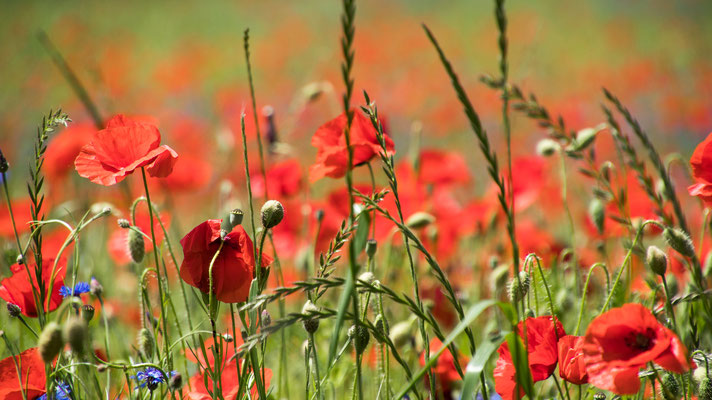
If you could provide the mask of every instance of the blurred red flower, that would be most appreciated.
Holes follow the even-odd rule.
[[[580,336],[567,335],[559,339],[558,344],[558,352],[559,374],[563,379],[574,384],[580,385],[588,382],[588,377],[583,356],[583,342],[584,338]]]
[[[700,197],[708,207],[712,205],[712,133],[704,141],[697,146],[690,160],[693,172],[693,175],[697,182],[687,188],[690,195]]]
[[[11,199],[15,225],[19,235],[30,230],[30,225],[27,223],[32,220],[32,216],[31,212],[32,202],[30,198],[16,199]],[[7,205],[3,204],[0,208],[0,237],[8,239],[14,239],[14,232],[12,220]],[[45,203],[44,207],[47,207],[46,201]]]
[[[45,155],[45,172],[50,182],[61,179],[71,170],[73,161],[79,154],[83,146],[96,134],[97,130],[94,124],[90,123],[74,123],[52,138],[48,146]]]
[[[557,345],[558,339],[566,335],[561,322],[557,319],[555,324],[552,316],[529,317],[525,320],[526,325],[528,360],[533,382],[545,380],[555,371],[558,359]],[[498,349],[499,357],[494,370],[495,390],[504,400],[520,399],[524,394],[520,387],[520,395],[515,394],[516,389],[515,368],[506,340]],[[522,337],[523,322],[519,322],[516,330],[519,336]]]
[[[124,229],[116,226],[109,238],[107,243],[109,254],[116,265],[124,265],[131,262],[131,258],[128,247],[129,229]],[[160,214],[160,222],[157,215],[154,215],[154,231],[157,244],[159,247],[164,237],[161,222],[162,222],[167,231],[170,226],[171,215],[165,211]],[[136,212],[136,226],[144,233],[150,237],[151,233],[150,218],[147,208],[140,208]],[[153,245],[150,240],[144,237],[144,248],[146,255],[153,250]]]
[[[630,303],[602,314],[592,321],[587,330],[583,345],[584,359],[589,377],[589,383],[599,388],[623,395],[637,393],[641,384],[637,373],[650,362],[655,362],[664,369],[679,374],[689,370],[690,366],[686,349],[678,337],[669,329],[662,325],[645,306],[635,303]]]
[[[334,178],[340,178],[344,176],[347,170],[348,158],[344,133],[347,121],[346,114],[341,115],[319,127],[311,141],[312,146],[317,147],[317,161],[310,168],[310,181],[313,182],[326,176]],[[355,111],[350,132],[350,140],[353,151],[353,167],[366,163],[382,151],[376,135],[376,131],[367,117],[360,112]],[[389,154],[394,153],[394,145],[391,139],[385,135],[386,148]]]
[[[201,369],[205,368],[208,366],[214,366],[215,359],[213,352],[213,348],[215,345],[214,337],[210,337],[204,341],[203,345],[207,353],[204,355],[201,348],[198,348],[193,351],[191,350],[186,350],[185,355],[186,359],[194,363],[199,364]],[[243,342],[242,338],[239,334],[232,343],[228,343],[225,341],[221,341],[222,346],[221,359],[224,366],[235,354],[235,348],[239,348]]]
[[[39,291],[34,265],[24,265],[14,264],[10,268],[13,275],[0,281],[0,297],[7,302],[19,306],[23,315],[34,318],[38,316],[37,310],[34,299],[32,287]],[[53,284],[51,290],[50,307],[48,311],[53,311],[59,306],[63,299],[59,292],[62,286],[66,272],[66,260],[60,259],[58,262]],[[43,259],[42,264],[42,279],[46,291],[49,286],[54,263],[54,259]],[[46,303],[41,306],[45,307]]]
[[[454,152],[450,152],[433,149],[426,149],[421,152],[419,160],[419,180],[425,184],[440,185],[445,185],[457,183],[467,183],[470,179],[469,169],[464,158],[461,154]]]
[[[38,348],[31,348],[24,351],[17,356],[13,357],[11,356],[0,361],[0,399],[15,400],[19,400],[23,399],[23,391],[27,399],[35,399],[45,394],[45,383],[46,379],[45,370],[45,365],[39,354]],[[15,363],[19,364],[20,374],[19,378]]]
[[[224,370],[222,370],[221,379],[222,397],[226,399],[236,399],[241,386],[239,380],[237,368],[235,362],[230,362]],[[213,397],[209,394],[214,390],[212,379],[206,379],[203,374],[198,374],[190,378],[190,387],[193,389],[187,393],[186,400],[211,400]],[[272,372],[270,368],[265,368],[264,375],[264,386],[268,390],[272,376]],[[258,398],[258,390],[254,382],[250,390],[251,398]],[[205,386],[208,381],[208,387]]]
[[[432,371],[436,381],[436,390],[443,396],[437,396],[436,398],[452,399],[452,383],[461,380],[456,368],[454,358],[450,352],[446,349],[440,356],[437,361],[435,366]],[[442,343],[439,339],[435,338],[430,341],[430,351],[431,355],[438,351],[442,347]],[[459,354],[458,359],[462,371],[464,371],[469,360],[463,355]],[[420,365],[425,367],[425,351],[420,354]],[[426,375],[426,385],[430,385],[428,384]]]
[[[136,169],[142,167],[146,167],[146,171],[153,177],[166,177],[172,172],[173,166],[178,156],[176,152],[168,146],[160,145],[161,136],[156,125],[131,119],[123,115],[117,115],[108,121],[106,129],[99,131],[89,144],[85,145],[75,160],[75,167],[80,176],[87,178],[92,182],[106,186],[113,185],[121,181]]]
[[[243,302],[247,299],[256,264],[253,249],[253,243],[241,225],[225,237],[223,247],[213,266],[213,290],[218,301],[229,303]],[[180,267],[180,276],[186,283],[199,289],[204,293],[209,293],[209,268],[211,260],[220,246],[220,234],[221,220],[214,219],[203,222],[188,233],[180,242],[183,248],[184,259]],[[262,254],[262,267],[266,267],[272,262],[272,258]]]
[[[302,176],[301,165],[297,159],[289,159],[272,164],[266,171],[267,181],[266,187],[271,198],[279,200],[298,194],[302,187]],[[253,194],[258,197],[265,197],[265,180],[257,167],[252,173],[251,178],[251,182]]]

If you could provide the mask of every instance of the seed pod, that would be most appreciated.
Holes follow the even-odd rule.
[[[667,255],[660,249],[655,246],[650,246],[647,250],[646,258],[646,262],[651,270],[657,275],[664,276],[666,272],[668,261]]]
[[[712,379],[708,377],[702,378],[702,380],[698,388],[698,400],[712,400]]]
[[[143,327],[138,333],[137,340],[139,349],[143,355],[147,358],[151,358],[153,354],[155,346],[154,345],[154,341],[153,336],[149,330]]]
[[[605,209],[602,201],[597,198],[593,198],[590,203],[588,209],[589,215],[591,219],[596,227],[599,233],[603,233],[604,229],[605,219]]]
[[[84,352],[88,338],[88,332],[86,323],[81,317],[71,317],[66,322],[63,329],[64,341],[68,343],[71,349],[76,354],[81,356]]]
[[[435,217],[428,213],[420,211],[422,212],[417,212],[413,214],[406,220],[406,224],[409,228],[414,229],[420,229],[425,227],[431,224],[435,221]]]
[[[527,295],[529,289],[530,283],[530,278],[528,274],[524,271],[520,271],[518,280],[515,276],[510,282],[508,290],[508,294],[511,302],[515,303]]]
[[[63,348],[64,342],[61,328],[57,323],[52,321],[47,324],[41,333],[38,342],[38,346],[40,354],[44,362],[47,364],[51,363]]]
[[[387,337],[389,332],[388,331],[388,326],[382,314],[378,314],[374,320],[374,324],[376,328],[380,333],[383,337]],[[383,342],[380,339],[379,342]]]
[[[373,258],[377,250],[377,241],[374,239],[368,239],[366,243],[365,251],[366,253],[369,258]]]
[[[660,389],[662,397],[666,400],[676,400],[680,398],[681,387],[679,383],[673,374],[668,373],[664,375],[661,382],[662,384]]]
[[[302,323],[305,330],[309,333],[313,334],[318,330],[319,324],[319,319],[315,317],[313,318],[304,319]],[[302,309],[302,314],[308,314],[320,311],[317,306],[309,300],[307,300]]]
[[[86,304],[82,306],[81,312],[81,316],[87,324],[92,320],[95,313],[95,308],[91,305]]]
[[[272,228],[278,225],[282,220],[284,216],[284,209],[282,205],[279,201],[273,200],[268,200],[263,206],[261,210],[261,214],[262,224],[266,229]]]
[[[240,225],[242,222],[244,215],[243,211],[237,208],[230,211],[226,217],[222,220],[221,227],[221,238],[225,238],[226,235],[232,231],[234,227]]]
[[[144,239],[142,233],[138,232],[139,227],[134,227],[134,229],[130,229],[128,235],[128,248],[131,259],[136,263],[140,263],[143,259],[145,254]]]
[[[370,339],[370,335],[367,328],[361,325],[354,325],[349,328],[348,332],[348,336],[351,340],[354,346],[355,351],[358,355],[362,354],[368,345]]]
[[[665,239],[669,246],[682,255],[686,257],[691,258],[695,256],[695,249],[692,241],[688,235],[683,231],[678,228],[668,228],[670,227],[664,229],[663,235]]]

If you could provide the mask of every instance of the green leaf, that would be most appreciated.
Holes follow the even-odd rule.
[[[480,345],[478,346],[476,354],[468,364],[465,372],[463,388],[461,394],[461,398],[466,400],[473,399],[478,392],[478,385],[480,377],[484,370],[488,361],[504,340],[505,335],[509,334],[511,332],[503,332],[503,334],[492,339],[486,340]]]
[[[358,217],[358,225],[355,233],[354,240],[354,250],[356,254],[360,254],[365,248],[368,238],[370,227],[370,217],[369,213],[362,211]]]
[[[441,347],[436,353],[432,354],[427,364],[415,373],[408,384],[403,387],[395,398],[396,399],[401,399],[419,382],[429,369],[436,363],[438,358],[457,337],[486,309],[498,303],[493,300],[483,300],[469,307],[464,317],[453,330],[444,340]]]
[[[338,311],[336,320],[330,342],[329,349],[329,356],[327,365],[331,365],[336,356],[340,332],[345,318],[345,314],[352,297],[352,293],[355,289],[355,282],[352,274],[348,274],[346,280],[343,290],[340,297],[337,311]]]

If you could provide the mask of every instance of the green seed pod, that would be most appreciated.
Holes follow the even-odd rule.
[[[508,295],[511,302],[515,303],[527,295],[529,289],[530,283],[530,278],[528,274],[524,271],[519,271],[519,279],[513,278],[510,282],[508,290]]]
[[[128,248],[131,259],[136,263],[140,263],[143,259],[145,254],[144,239],[142,233],[138,232],[139,227],[135,227],[129,230],[128,237]]]
[[[597,229],[599,233],[603,233],[604,229],[605,221],[605,208],[603,202],[598,198],[593,198],[589,204],[588,212],[590,217]]]
[[[41,333],[38,342],[38,346],[40,354],[44,362],[48,364],[52,362],[62,349],[64,345],[64,341],[61,328],[57,323],[52,321],[47,324]]]
[[[406,221],[407,226],[412,229],[419,229],[424,228],[429,225],[435,221],[435,217],[429,213],[423,212],[416,212],[409,217]]]
[[[88,305],[83,305],[81,309],[81,316],[87,324],[92,320],[95,313],[95,309],[93,306],[86,304]]]
[[[75,354],[80,355],[85,351],[88,339],[88,331],[86,323],[81,317],[71,317],[65,323],[63,331],[64,341],[68,343],[71,349]]]
[[[708,377],[702,378],[702,380],[698,388],[698,400],[712,400],[712,379]]]
[[[313,318],[305,319],[302,323],[305,330],[309,333],[313,334],[318,330],[319,324],[319,319],[315,317]],[[320,311],[317,306],[309,300],[307,300],[302,309],[302,314],[308,314],[312,313]]]
[[[389,331],[387,323],[384,318],[382,314],[378,314],[374,320],[374,324],[376,328],[384,338],[388,336]],[[382,343],[384,341],[378,340]]]
[[[668,228],[670,227],[664,229],[663,235],[665,239],[669,246],[682,255],[686,257],[691,258],[695,256],[695,249],[692,241],[688,235],[683,231],[677,228]]]
[[[665,275],[668,263],[668,259],[666,254],[662,250],[655,246],[650,246],[647,250],[646,258],[646,262],[651,270],[656,274],[661,276]]]
[[[349,328],[348,332],[348,336],[351,340],[354,346],[355,351],[358,355],[362,354],[368,345],[370,339],[370,335],[367,328],[361,325],[354,325]]]
[[[365,251],[366,253],[369,258],[373,258],[376,253],[377,249],[377,241],[374,239],[368,239],[366,243]]]
[[[676,400],[680,398],[681,388],[679,383],[676,378],[673,374],[668,373],[664,375],[661,382],[662,384],[660,390],[662,397],[666,400]]]
[[[244,215],[243,211],[237,208],[230,211],[226,217],[222,220],[221,227],[221,238],[225,238],[226,235],[232,231],[234,227],[240,225],[242,222]]]
[[[273,200],[268,200],[261,209],[261,213],[262,225],[267,229],[273,228],[279,224],[282,220],[284,216],[284,209],[282,205],[279,201]]]
[[[138,333],[137,337],[138,347],[142,354],[147,358],[151,358],[153,354],[155,346],[154,345],[154,340],[153,336],[149,330],[143,327]]]

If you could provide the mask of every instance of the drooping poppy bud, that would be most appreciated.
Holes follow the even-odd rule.
[[[309,333],[313,334],[318,330],[319,324],[319,320],[316,316],[312,318],[306,319],[303,322],[303,326],[305,330]],[[319,311],[318,307],[313,303],[309,300],[307,300],[302,309],[302,314],[310,314]]]
[[[262,206],[261,213],[262,223],[265,228],[268,229],[272,228],[278,225],[282,220],[284,216],[284,209],[282,205],[279,201],[273,200],[269,200]]]
[[[138,227],[134,227],[134,229],[130,229],[128,235],[128,247],[129,253],[134,263],[139,263],[143,260],[145,253],[145,247],[143,235],[140,232]]]
[[[361,325],[352,325],[348,331],[348,336],[351,340],[354,346],[355,351],[359,355],[361,355],[367,347],[370,340],[370,335],[367,328]]]
[[[70,317],[65,324],[63,331],[64,339],[69,345],[71,349],[75,354],[80,355],[84,353],[88,338],[88,332],[86,323],[81,317]]]
[[[646,262],[651,270],[656,274],[661,276],[665,275],[668,263],[668,259],[666,254],[656,246],[650,246],[647,250],[646,258]]]
[[[39,353],[45,363],[50,364],[63,348],[64,344],[61,327],[56,322],[52,321],[47,324],[41,333],[38,342]]]
[[[686,257],[690,258],[694,257],[695,253],[695,249],[691,239],[685,232],[677,228],[668,228],[670,227],[664,229],[663,235],[668,245],[682,255]]]

